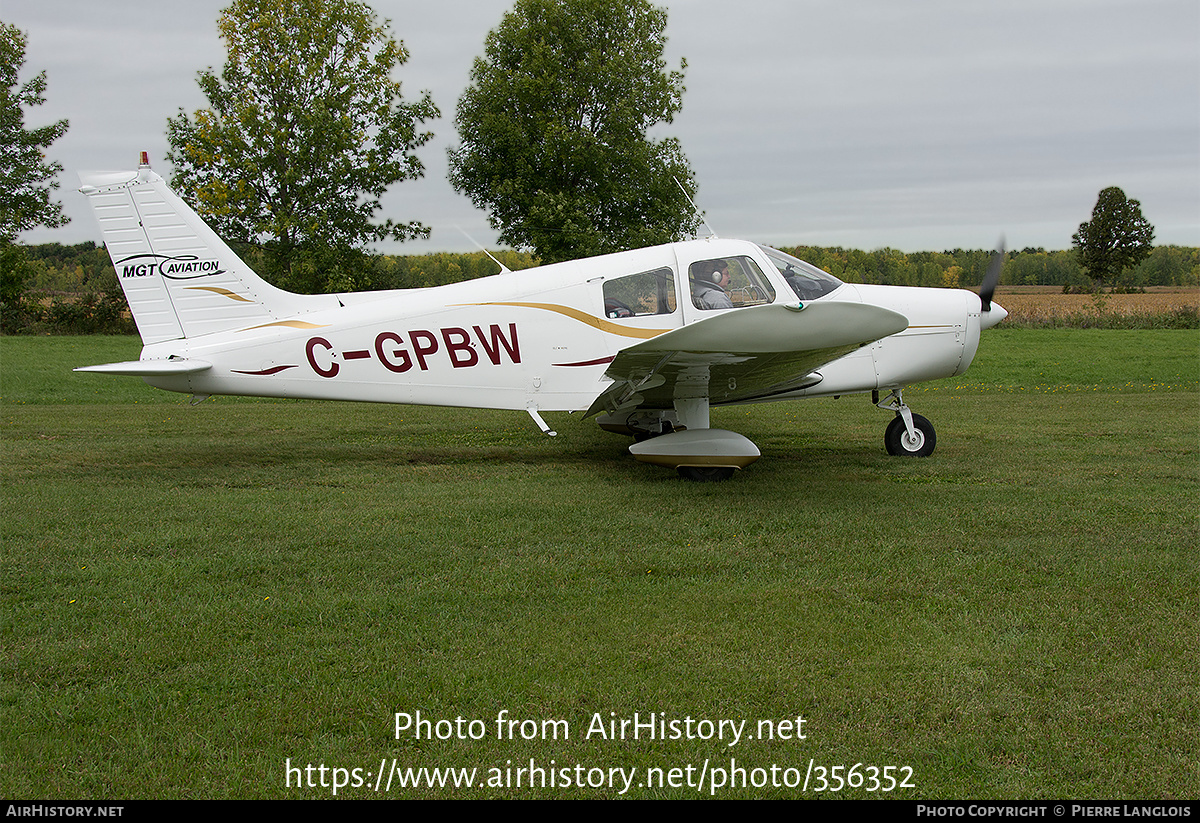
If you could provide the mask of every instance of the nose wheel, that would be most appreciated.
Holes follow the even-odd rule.
[[[892,390],[888,399],[881,403],[877,403],[878,407],[895,412],[895,416],[886,428],[884,440],[887,453],[893,456],[905,456],[926,457],[932,454],[936,445],[936,436],[934,428],[928,419],[912,412],[902,399],[902,390]]]
[[[935,431],[929,420],[918,414],[911,414],[914,430],[910,435],[903,419],[899,414],[888,425],[885,434],[885,447],[890,456],[906,456],[927,457],[934,451],[936,440]]]

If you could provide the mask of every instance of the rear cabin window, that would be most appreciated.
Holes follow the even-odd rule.
[[[677,306],[673,270],[665,267],[657,270],[612,279],[605,282],[603,288],[605,314],[609,318],[616,319],[673,313]]]

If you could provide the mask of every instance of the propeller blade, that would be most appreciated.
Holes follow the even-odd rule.
[[[993,254],[985,277],[981,285],[979,294],[981,303],[981,311],[986,312],[990,311],[993,296],[1001,275],[1005,256],[1005,240],[1001,238],[998,248]]]

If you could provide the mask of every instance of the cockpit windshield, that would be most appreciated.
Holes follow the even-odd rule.
[[[760,246],[783,276],[786,282],[800,300],[814,300],[832,292],[844,284],[839,279],[810,264],[778,250],[768,247]]]

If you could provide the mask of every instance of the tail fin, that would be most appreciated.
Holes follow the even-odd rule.
[[[272,323],[339,304],[333,295],[298,295],[275,288],[258,277],[150,168],[145,152],[138,172],[81,173],[81,192],[89,197],[142,340],[147,344]]]

